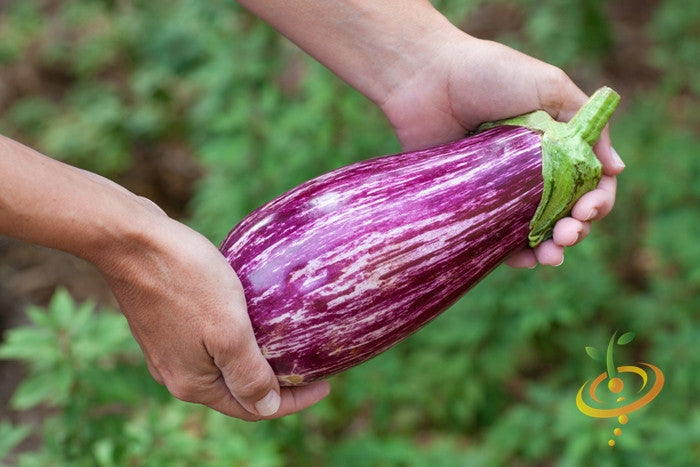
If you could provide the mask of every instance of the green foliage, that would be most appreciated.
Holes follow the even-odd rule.
[[[26,364],[29,373],[13,396],[12,407],[18,410],[43,407],[48,413],[40,427],[0,425],[0,460],[7,456],[13,446],[34,429],[43,435],[44,443],[38,451],[20,454],[18,461],[19,466],[50,465],[82,466],[105,465],[146,465],[153,466],[194,465],[206,460],[209,465],[228,465],[241,461],[252,466],[271,466],[282,465],[275,444],[257,436],[256,425],[246,425],[216,413],[171,399],[165,390],[151,379],[123,316],[111,310],[98,310],[90,303],[76,304],[65,290],[59,289],[46,309],[31,307],[28,311],[29,325],[9,331],[5,342],[0,348],[0,358],[20,360]]]
[[[43,403],[58,405],[66,404],[79,394],[84,394],[82,386],[84,381],[94,379],[98,392],[109,398],[114,397],[118,399],[131,394],[122,387],[123,380],[115,379],[114,372],[121,362],[113,357],[124,352],[135,354],[137,347],[124,323],[124,318],[115,313],[93,315],[94,306],[89,302],[76,307],[67,291],[60,289],[54,296],[47,310],[36,307],[29,307],[27,314],[34,327],[15,329],[9,333],[0,353],[0,357],[27,361],[34,376],[23,381],[12,398],[13,407],[20,409],[29,409]],[[103,336],[98,340],[94,339],[96,335]]]
[[[524,3],[528,13],[526,24],[526,31],[539,58],[562,67],[568,67],[592,63],[609,53],[612,46],[612,31],[605,8],[605,0],[553,0],[546,2],[528,0]]]
[[[597,361],[601,361],[602,359],[601,355],[599,350],[594,347],[590,346],[586,346],[585,349],[587,354],[593,359]]]
[[[5,421],[0,421],[0,462],[7,457],[14,447],[18,444],[28,435],[30,431],[29,427],[24,426],[20,427],[16,427]],[[4,465],[1,462],[0,465]]]
[[[0,423],[0,459],[17,459],[17,465],[325,465],[350,466],[651,465],[680,466],[700,464],[700,351],[700,295],[699,142],[697,2],[662,0],[649,15],[650,48],[636,50],[660,75],[658,83],[630,86],[611,125],[613,143],[628,165],[619,182],[616,207],[582,244],[569,250],[564,266],[528,271],[497,269],[451,309],[415,335],[371,361],[334,378],[330,398],[308,411],[280,420],[250,425],[173,399],[151,379],[123,318],[111,310],[98,310],[90,303],[76,304],[65,291],[58,291],[47,308],[29,308],[30,325],[7,332],[0,357],[22,360],[29,372],[12,400],[14,410],[45,410],[46,418],[34,427]],[[125,2],[68,0],[61,2],[9,2],[0,15],[0,63],[10,68],[27,61],[37,71],[38,85],[13,98],[0,118],[2,133],[21,138],[53,156],[115,178],[139,169],[137,156],[173,144],[188,148],[204,175],[197,181],[185,221],[217,243],[248,211],[298,183],[343,164],[399,149],[378,109],[232,1],[158,0]],[[522,30],[505,32],[504,39],[526,52],[570,70],[599,78],[618,37],[606,2],[596,0],[500,1],[522,15]],[[663,369],[667,384],[651,405],[631,414],[615,449],[606,446],[616,422],[584,416],[573,403],[580,385],[606,370],[603,352],[615,329],[627,331],[618,338],[614,353],[617,364],[646,361]],[[459,25],[485,1],[435,1]],[[31,432],[44,440],[36,451],[12,454],[12,448]]]
[[[629,343],[634,339],[635,335],[635,333],[631,332],[627,332],[620,336],[617,341],[617,344],[621,345],[625,345]]]
[[[652,23],[652,32],[657,39],[656,45],[651,53],[651,60],[662,70],[673,70],[673,72],[664,74],[664,85],[669,87],[671,91],[687,90],[693,93],[696,97],[700,95],[700,80],[696,72],[700,67],[700,5],[696,2],[691,3],[680,0],[666,0],[662,4]],[[694,118],[700,117],[696,109]]]

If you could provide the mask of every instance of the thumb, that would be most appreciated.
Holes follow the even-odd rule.
[[[242,329],[238,328],[236,333],[231,333],[227,336],[238,335],[238,339],[232,338],[229,343],[219,348],[217,352],[212,354],[216,365],[220,370],[227,387],[236,401],[251,414],[266,417],[272,416],[279,410],[281,401],[279,384],[275,375],[269,364],[262,354],[255,340],[252,330],[248,324],[248,333],[242,333]]]
[[[224,312],[224,318],[209,321],[209,331],[206,347],[215,365],[220,371],[224,384],[237,403],[255,417],[269,417],[277,413],[281,404],[281,391],[275,374],[259,348],[252,327],[242,286],[236,275],[222,256],[219,255],[220,263],[227,274],[222,273],[219,277],[231,280],[232,284],[222,284],[219,289],[230,293],[219,310]]]

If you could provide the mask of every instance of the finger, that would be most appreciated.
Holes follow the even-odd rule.
[[[564,247],[556,244],[553,240],[548,240],[535,247],[534,252],[537,259],[540,264],[547,265],[558,266],[562,264],[564,259],[563,252],[564,254]]]
[[[261,420],[265,416],[244,406],[237,400],[225,381],[224,376],[213,367],[213,371],[203,372],[197,368],[198,363],[194,362],[195,373],[190,372],[191,367],[181,368],[175,372],[163,371],[166,387],[173,397],[186,402],[201,404],[227,415],[249,421]]]
[[[581,221],[571,217],[560,219],[555,225],[553,231],[553,241],[558,245],[566,247],[575,245],[588,235],[590,228],[590,223]]]
[[[606,216],[612,209],[615,201],[617,182],[615,177],[603,175],[596,189],[585,194],[577,201],[572,210],[572,216],[581,221],[599,220]]]
[[[617,175],[623,171],[626,166],[619,155],[612,146],[611,143],[609,129],[609,125],[606,125],[599,140],[593,147],[595,153],[602,165],[604,175],[611,176]]]
[[[177,398],[187,402],[202,404],[225,415],[248,421],[256,421],[262,419],[262,416],[252,413],[241,405],[234,397],[226,384],[222,375],[219,375],[212,383],[203,383],[200,381],[187,389],[176,390],[175,388],[169,388],[171,393]]]
[[[505,263],[507,265],[514,268],[534,268],[537,264],[537,260],[533,251],[533,250],[527,248],[520,250],[513,253],[506,258]]]
[[[165,385],[165,380],[151,356],[144,345],[138,333],[134,329],[130,321],[128,324],[134,338],[139,346],[141,350],[149,372],[154,380],[161,385]]]
[[[330,384],[326,381],[319,381],[308,385],[293,387],[284,387],[281,391],[281,402],[279,411],[275,414],[275,418],[295,413],[307,408],[325,398],[330,393]]]
[[[148,355],[144,354],[145,359],[149,372],[155,381],[164,386],[165,382],[163,377]]]
[[[203,397],[192,397],[188,401],[203,404],[225,415],[249,421],[278,418],[299,412],[315,404],[327,396],[331,390],[328,381],[321,381],[303,386],[282,388],[280,392],[281,401],[278,410],[267,416],[252,413],[246,409],[234,398],[221,376],[214,384],[208,387],[206,391],[198,394]]]
[[[263,417],[273,416],[279,409],[281,404],[280,388],[274,373],[258,347],[249,324],[245,327],[237,326],[224,333],[228,342],[208,343],[207,349],[222,374],[226,386],[237,402],[252,414]]]
[[[562,122],[568,122],[575,114],[583,104],[587,101],[588,97],[563,71],[555,67],[551,67],[549,78],[542,80],[543,85],[538,88],[538,94],[540,101],[540,107],[546,111],[555,119]]]
[[[557,120],[563,122],[568,122],[588,99],[585,93],[559,69],[552,68],[551,78],[543,80],[546,86],[538,88],[538,93],[540,101],[540,106]],[[625,164],[612,146],[609,130],[609,125],[606,125],[598,141],[593,148],[596,155],[601,162],[604,175],[615,176],[624,170]]]

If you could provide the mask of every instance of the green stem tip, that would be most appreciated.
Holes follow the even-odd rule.
[[[481,130],[501,125],[515,125],[529,128],[541,134],[542,142],[542,174],[544,182],[542,199],[530,224],[529,243],[531,248],[551,237],[554,225],[558,220],[569,215],[573,206],[582,195],[596,187],[602,175],[602,166],[592,149],[593,145],[597,142],[620,100],[620,95],[608,87],[603,87],[595,92],[568,123],[555,121],[546,111],[538,111],[505,120],[481,125]]]
[[[585,141],[592,147],[598,141],[604,128],[614,112],[620,100],[620,95],[608,87],[604,87],[597,90],[579,110],[569,122],[568,125]]]

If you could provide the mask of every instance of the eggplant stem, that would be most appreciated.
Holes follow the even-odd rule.
[[[555,121],[546,111],[538,111],[504,120],[482,124],[481,130],[501,125],[514,125],[528,128],[539,133],[542,139],[542,173],[544,184],[542,199],[530,224],[529,244],[532,248],[552,236],[553,228],[558,220],[569,215],[574,204],[582,195],[596,187],[602,175],[602,166],[592,149],[613,113],[620,100],[620,95],[608,87],[603,87],[595,92],[568,123]]]
[[[620,100],[620,95],[608,87],[602,87],[596,91],[574,116],[568,124],[582,139],[592,146],[596,143],[616,108]]]

